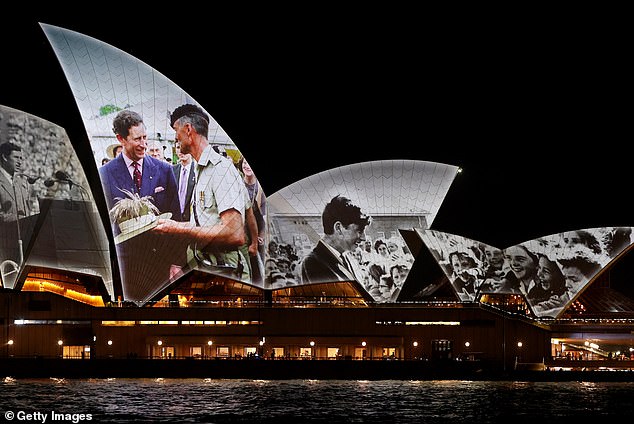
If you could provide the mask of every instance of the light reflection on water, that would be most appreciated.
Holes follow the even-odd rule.
[[[229,380],[203,379],[23,379],[0,379],[0,413],[7,411],[78,413],[93,414],[93,422],[120,422],[141,421],[164,422],[279,422],[291,420],[298,422],[378,422],[474,423],[507,421],[513,424],[524,422],[539,424],[559,421],[563,418],[630,418],[634,412],[634,383],[532,382],[497,381],[460,381],[456,380],[424,381],[381,380],[377,381],[321,380]]]

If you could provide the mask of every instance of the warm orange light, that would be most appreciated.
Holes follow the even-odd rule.
[[[82,293],[72,289],[66,288],[61,284],[43,280],[38,280],[29,278],[25,282],[21,291],[49,292],[57,294],[92,306],[103,307],[104,305],[103,299],[99,296],[90,295],[86,293]]]

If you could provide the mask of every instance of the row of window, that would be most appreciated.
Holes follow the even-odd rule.
[[[260,325],[263,321],[258,321],[240,320],[242,321],[210,320],[143,320],[138,321],[130,320],[120,320],[118,321],[101,321],[101,326],[124,326],[147,325],[187,325],[210,326],[245,325]],[[91,321],[69,320],[42,320],[16,319],[13,324],[18,325],[91,325]],[[460,321],[376,321],[375,324],[380,325],[394,325],[398,326],[405,325],[419,326],[430,325],[453,326],[461,325]]]
[[[124,326],[147,325],[189,325],[212,326],[239,325],[259,325],[263,323],[260,321],[228,321],[224,320],[212,321],[198,321],[185,320],[181,321],[175,320],[143,320],[139,321],[127,320],[121,321],[101,321],[101,325],[106,326]],[[92,321],[76,320],[43,320],[17,319],[13,321],[15,325],[91,325]]]

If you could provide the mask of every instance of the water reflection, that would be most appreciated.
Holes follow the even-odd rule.
[[[457,423],[490,422],[556,422],[564,418],[626,418],[634,414],[634,383],[529,382],[439,381],[392,381],[282,380],[160,379],[112,379],[66,380],[62,383],[48,379],[6,379],[0,380],[1,411],[8,411],[76,413],[92,414],[94,422],[118,422],[141,421],[164,422],[277,422],[291,420],[298,422],[386,422],[394,423],[429,422]]]

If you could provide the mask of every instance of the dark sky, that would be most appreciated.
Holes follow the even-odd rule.
[[[0,16],[2,43],[0,103],[42,117],[65,128],[74,144],[87,142],[83,125],[64,74],[38,22],[61,26],[95,37],[136,56],[175,82],[205,107],[223,127],[253,167],[267,193],[272,193],[295,181],[330,168],[365,161],[387,159],[417,159],[457,165],[465,169],[454,182],[432,227],[502,247],[570,229],[634,224],[634,215],[630,212],[631,137],[627,123],[631,121],[632,69],[615,27],[604,32],[552,29],[547,25],[461,25],[450,20],[433,28],[404,16],[370,20],[327,17],[323,19],[263,19],[255,23],[242,19],[240,14],[207,16],[203,19],[175,11],[159,20],[147,15],[115,16],[106,10],[100,19],[60,18],[47,13]],[[194,28],[178,28],[178,24],[192,22]]]

